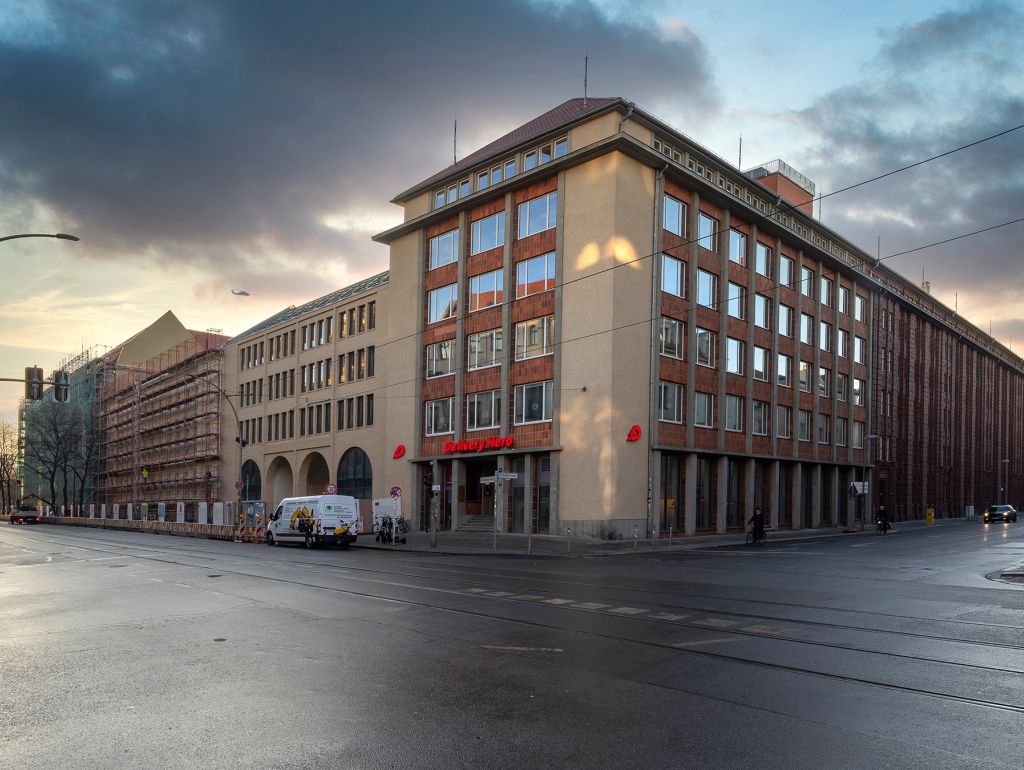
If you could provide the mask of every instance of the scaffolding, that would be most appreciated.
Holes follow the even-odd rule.
[[[123,366],[114,363],[100,393],[96,412],[100,435],[102,473],[99,484],[99,499],[106,504],[149,503],[155,511],[159,503],[164,503],[169,516],[174,516],[176,502],[184,502],[186,519],[193,519],[199,502],[211,502],[221,494],[218,470],[220,461],[222,357],[220,347],[227,337],[206,332],[192,332],[190,338],[139,365]]]

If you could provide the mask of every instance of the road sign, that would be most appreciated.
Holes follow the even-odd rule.
[[[436,493],[441,491],[441,485],[439,484],[433,484],[432,487],[432,492]]]
[[[495,475],[497,479],[514,479],[518,478],[518,474],[514,472],[497,471]]]
[[[851,483],[849,491],[849,495],[853,497],[869,493],[868,492],[868,482],[855,482],[857,481]]]
[[[241,492],[243,488],[243,481],[239,480],[235,482],[235,487],[236,491]]]
[[[487,477],[481,477],[479,480],[481,484],[494,484],[497,480],[495,476],[489,476]]]
[[[337,486],[333,483],[329,483],[326,487],[325,493],[328,495],[335,495],[337,492]]]
[[[402,497],[403,491],[401,487],[397,485],[390,487],[389,493],[391,497],[396,499]]]

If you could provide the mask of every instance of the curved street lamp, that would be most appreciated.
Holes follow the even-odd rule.
[[[39,237],[44,238],[54,238],[72,241],[79,241],[80,239],[76,236],[64,233],[49,234],[33,233],[27,234],[20,234],[0,237],[0,241],[4,241],[21,238],[35,238]]]

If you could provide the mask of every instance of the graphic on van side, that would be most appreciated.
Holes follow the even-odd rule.
[[[290,523],[291,529],[303,529],[312,527],[314,521],[312,512],[305,506],[295,509],[291,517]]]

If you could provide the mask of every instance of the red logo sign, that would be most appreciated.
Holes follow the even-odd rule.
[[[507,448],[511,448],[514,444],[513,437],[503,437],[499,436],[484,439],[474,440],[461,440],[454,442],[445,442],[443,446],[443,452],[447,454],[467,452],[481,452],[489,450],[495,450]]]
[[[403,457],[406,452],[406,447],[402,444],[398,444],[395,449],[393,455],[393,459],[399,459]]]
[[[630,429],[627,436],[627,442],[633,442],[637,441],[641,438],[642,434],[642,430],[640,426],[635,423]]]

